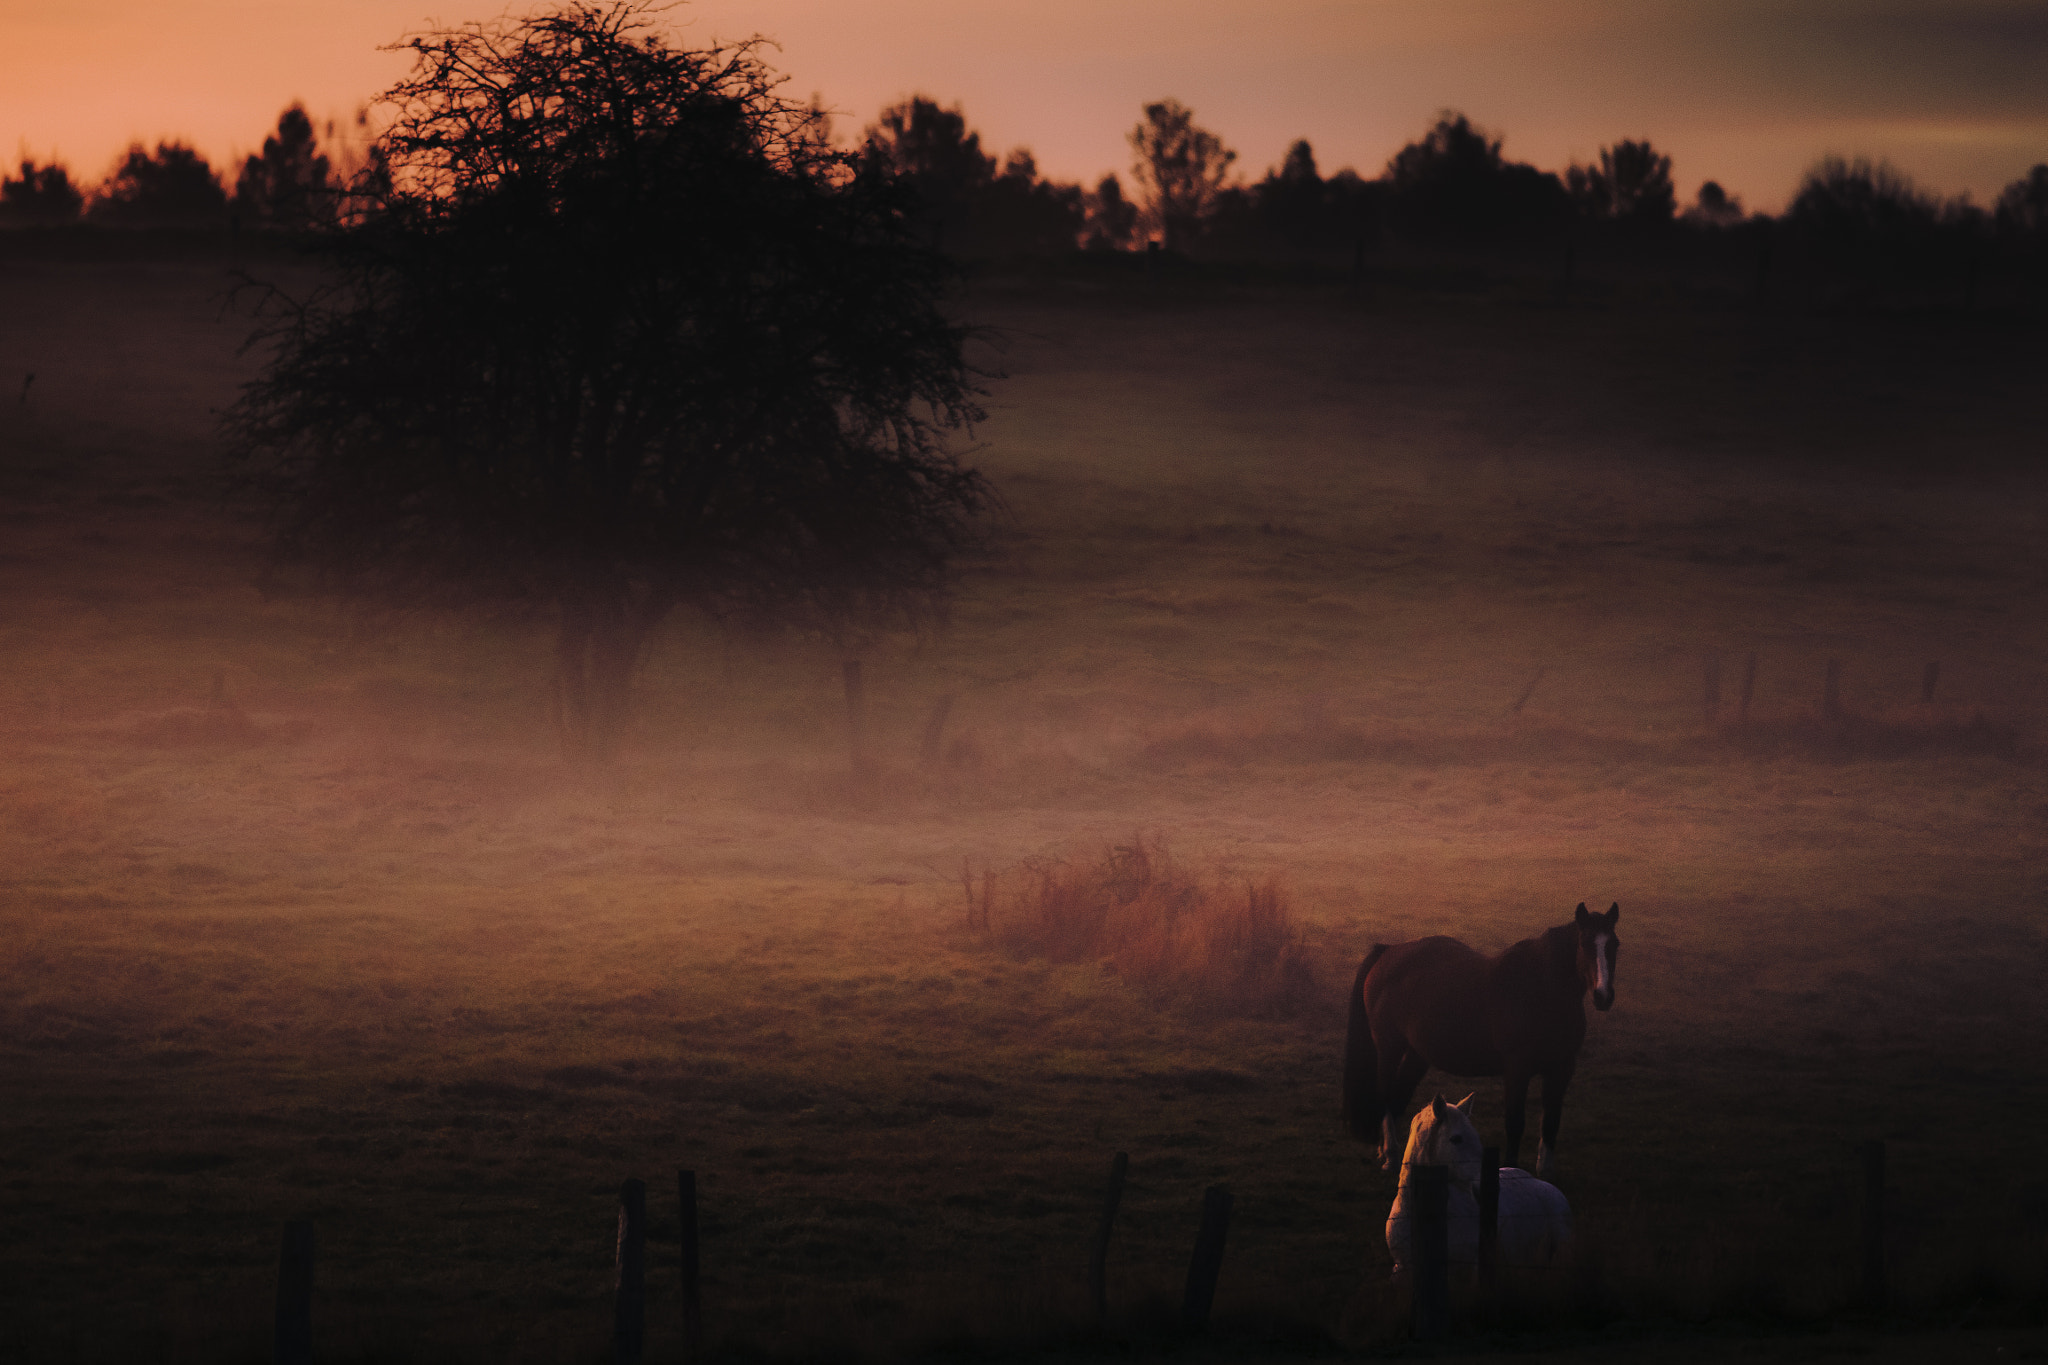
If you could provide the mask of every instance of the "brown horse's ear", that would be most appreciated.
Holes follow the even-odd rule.
[[[1579,925],[1585,924],[1590,917],[1585,902],[1580,902],[1577,907],[1575,914],[1575,923]]]
[[[1446,1106],[1440,1093],[1432,1099],[1432,1116],[1437,1120],[1442,1120],[1446,1113]]]
[[[1607,923],[1611,928],[1618,920],[1619,908],[1617,903],[1612,904],[1605,917]]]

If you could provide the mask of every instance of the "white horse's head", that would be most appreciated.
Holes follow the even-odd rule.
[[[1482,1148],[1479,1133],[1470,1116],[1474,1096],[1469,1094],[1464,1100],[1448,1105],[1439,1094],[1427,1107],[1418,1111],[1412,1122],[1403,1161],[1403,1178],[1418,1165],[1440,1164],[1449,1167],[1451,1183],[1476,1195],[1481,1174]]]

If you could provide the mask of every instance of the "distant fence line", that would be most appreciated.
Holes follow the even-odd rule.
[[[1449,1290],[1448,1166],[1418,1164],[1407,1171],[1415,1264],[1410,1270],[1410,1331],[1418,1341],[1441,1340],[1455,1327]],[[628,1177],[620,1189],[613,1287],[613,1359],[616,1365],[642,1365],[645,1356],[647,1203],[645,1182]],[[276,1288],[274,1359],[277,1365],[313,1365],[312,1312],[315,1240],[312,1222],[294,1219],[284,1225]],[[1234,1203],[1230,1186],[1215,1183],[1204,1190],[1200,1223],[1188,1266],[1179,1321],[1183,1331],[1195,1336],[1208,1330]],[[1863,1182],[1858,1306],[1879,1313],[1889,1305],[1885,1251],[1885,1142],[1871,1139],[1856,1146]],[[704,1355],[696,1171],[677,1171],[683,1365],[701,1365]],[[1106,1323],[1108,1252],[1128,1167],[1128,1154],[1119,1150],[1112,1159],[1100,1222],[1090,1245],[1086,1279],[1095,1330],[1099,1335]],[[1482,1291],[1492,1289],[1497,1271],[1500,1148],[1490,1145],[1481,1153],[1479,1283]]]

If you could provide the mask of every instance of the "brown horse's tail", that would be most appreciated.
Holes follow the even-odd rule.
[[[1366,976],[1388,947],[1384,944],[1376,944],[1362,962],[1350,992],[1347,1032],[1343,1067],[1342,1110],[1347,1129],[1354,1138],[1377,1144],[1385,1108],[1378,1084],[1375,1046],[1363,994]]]

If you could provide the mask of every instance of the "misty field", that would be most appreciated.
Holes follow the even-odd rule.
[[[2032,1152],[2048,1118],[2048,864],[2048,510],[2040,324],[1991,314],[1815,314],[1644,276],[1552,282],[1416,266],[1365,281],[1088,272],[977,280],[964,303],[995,379],[972,455],[1008,499],[992,552],[965,566],[949,630],[867,653],[869,769],[849,765],[839,653],[679,622],[642,672],[627,757],[601,775],[564,768],[547,721],[547,621],[346,611],[264,556],[257,530],[217,492],[213,416],[250,372],[219,249],[100,259],[10,248],[0,269],[0,1353],[13,1360],[265,1360],[280,1224],[304,1216],[318,1229],[316,1339],[332,1359],[598,1360],[605,1351],[618,1182],[650,1182],[652,1351],[674,1348],[677,1167],[698,1172],[709,1345],[736,1358],[1053,1341],[1084,1316],[1082,1274],[1112,1152],[1132,1160],[1110,1265],[1112,1333],[1149,1341],[1176,1303],[1206,1184],[1236,1193],[1217,1318],[1250,1338],[1369,1345],[1399,1333],[1381,1228],[1393,1186],[1337,1122],[1344,988],[1370,944],[1447,931],[1493,951],[1591,906],[1621,903],[1617,1005],[1592,1019],[1559,1150],[1582,1253],[1554,1290],[1577,1322],[1813,1317],[1854,1299],[1861,1139],[1890,1143],[1893,1271],[1902,1313],[2039,1313],[2048,1248],[2048,1178]],[[1222,901],[1271,883],[1314,980],[1251,1005],[1135,980],[1095,957],[1052,962],[979,925],[962,877],[1090,876],[1140,839]],[[1499,1084],[1430,1078],[1422,1093],[1478,1091],[1481,1131],[1499,1138]]]

